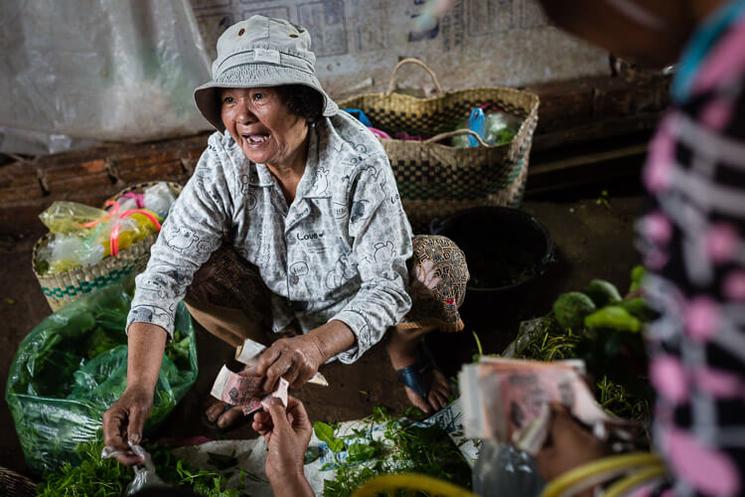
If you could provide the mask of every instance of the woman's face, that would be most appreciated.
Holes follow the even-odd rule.
[[[220,95],[222,123],[250,161],[275,166],[291,165],[292,160],[305,142],[308,130],[307,122],[302,118],[290,112],[275,88],[242,88],[238,89],[222,89]]]

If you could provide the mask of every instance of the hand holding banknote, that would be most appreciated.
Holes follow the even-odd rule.
[[[265,467],[265,471],[270,482],[275,496],[280,497],[290,496],[297,497],[314,495],[304,475],[304,456],[312,435],[312,425],[303,404],[298,400],[292,397],[287,397],[286,408],[279,399],[271,399],[265,403],[264,409],[255,414],[252,425],[253,429],[265,438],[267,445],[267,457]]]
[[[570,412],[562,406],[555,404],[551,406],[551,419],[547,438],[542,449],[534,456],[540,473],[545,481],[550,481],[562,474],[576,467],[602,457],[606,454],[605,445],[572,417]]]
[[[534,455],[543,447],[549,435],[552,417],[551,404],[561,405],[575,418],[584,425],[591,428],[597,437],[604,439],[610,434],[621,440],[631,440],[637,428],[635,424],[609,415],[598,405],[583,378],[584,364],[580,361],[547,362],[490,358],[484,358],[480,363],[466,365],[459,375],[465,432],[468,438],[489,439],[512,444],[518,448]]]

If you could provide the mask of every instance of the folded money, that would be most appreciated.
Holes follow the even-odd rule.
[[[260,384],[263,378],[250,374],[250,370],[237,372],[231,371],[228,366],[224,365],[218,374],[211,391],[212,396],[234,406],[241,406],[245,416],[259,409],[272,397],[278,397],[286,407],[289,383],[284,378],[280,378],[278,386],[274,392],[262,398],[258,394],[260,390]]]
[[[562,404],[582,423],[593,428],[594,433],[601,438],[607,436],[609,430],[614,430],[614,435],[622,439],[628,439],[632,437],[634,423],[609,415],[598,405],[582,375],[585,370],[583,362],[579,360],[552,362],[507,359],[484,357],[480,363],[465,365],[459,376],[464,430],[467,438],[489,439],[504,443],[510,443],[531,454],[536,454],[542,447],[549,432],[551,419],[550,404]]]

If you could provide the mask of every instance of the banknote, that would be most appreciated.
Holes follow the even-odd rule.
[[[459,376],[465,435],[469,438],[489,439],[504,443],[510,443],[533,455],[544,445],[550,426],[551,414],[550,406],[555,403],[565,406],[575,418],[601,436],[610,429],[617,431],[616,435],[621,438],[631,437],[633,423],[611,416],[600,407],[583,377],[584,365],[580,360],[548,362],[494,358],[484,358],[480,363],[465,365]]]
[[[250,374],[250,370],[246,371],[235,372],[230,369],[228,365],[224,365],[218,374],[211,390],[211,395],[216,398],[232,405],[241,405],[246,404],[255,398],[259,397],[261,390],[262,377]]]
[[[229,404],[241,407],[246,416],[262,408],[271,397],[278,397],[286,407],[289,384],[284,378],[280,378],[278,385],[274,392],[266,396],[260,396],[260,389],[262,378],[245,371],[237,372],[231,371],[227,366],[223,366],[214,383],[211,392],[212,396]]]

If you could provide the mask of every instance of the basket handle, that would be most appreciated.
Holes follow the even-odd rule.
[[[399,62],[392,71],[386,95],[388,96],[395,92],[396,84],[396,77],[397,73],[402,66],[409,64],[414,64],[423,68],[430,76],[435,85],[438,96],[444,95],[444,91],[432,69],[427,66],[423,61],[415,58],[405,58]]]
[[[478,141],[481,146],[486,147],[493,147],[485,142],[481,136],[477,133],[472,130],[463,128],[457,130],[446,132],[441,133],[424,141],[423,143],[429,144],[438,142],[448,138],[459,136],[464,134],[468,134],[474,137]]]

